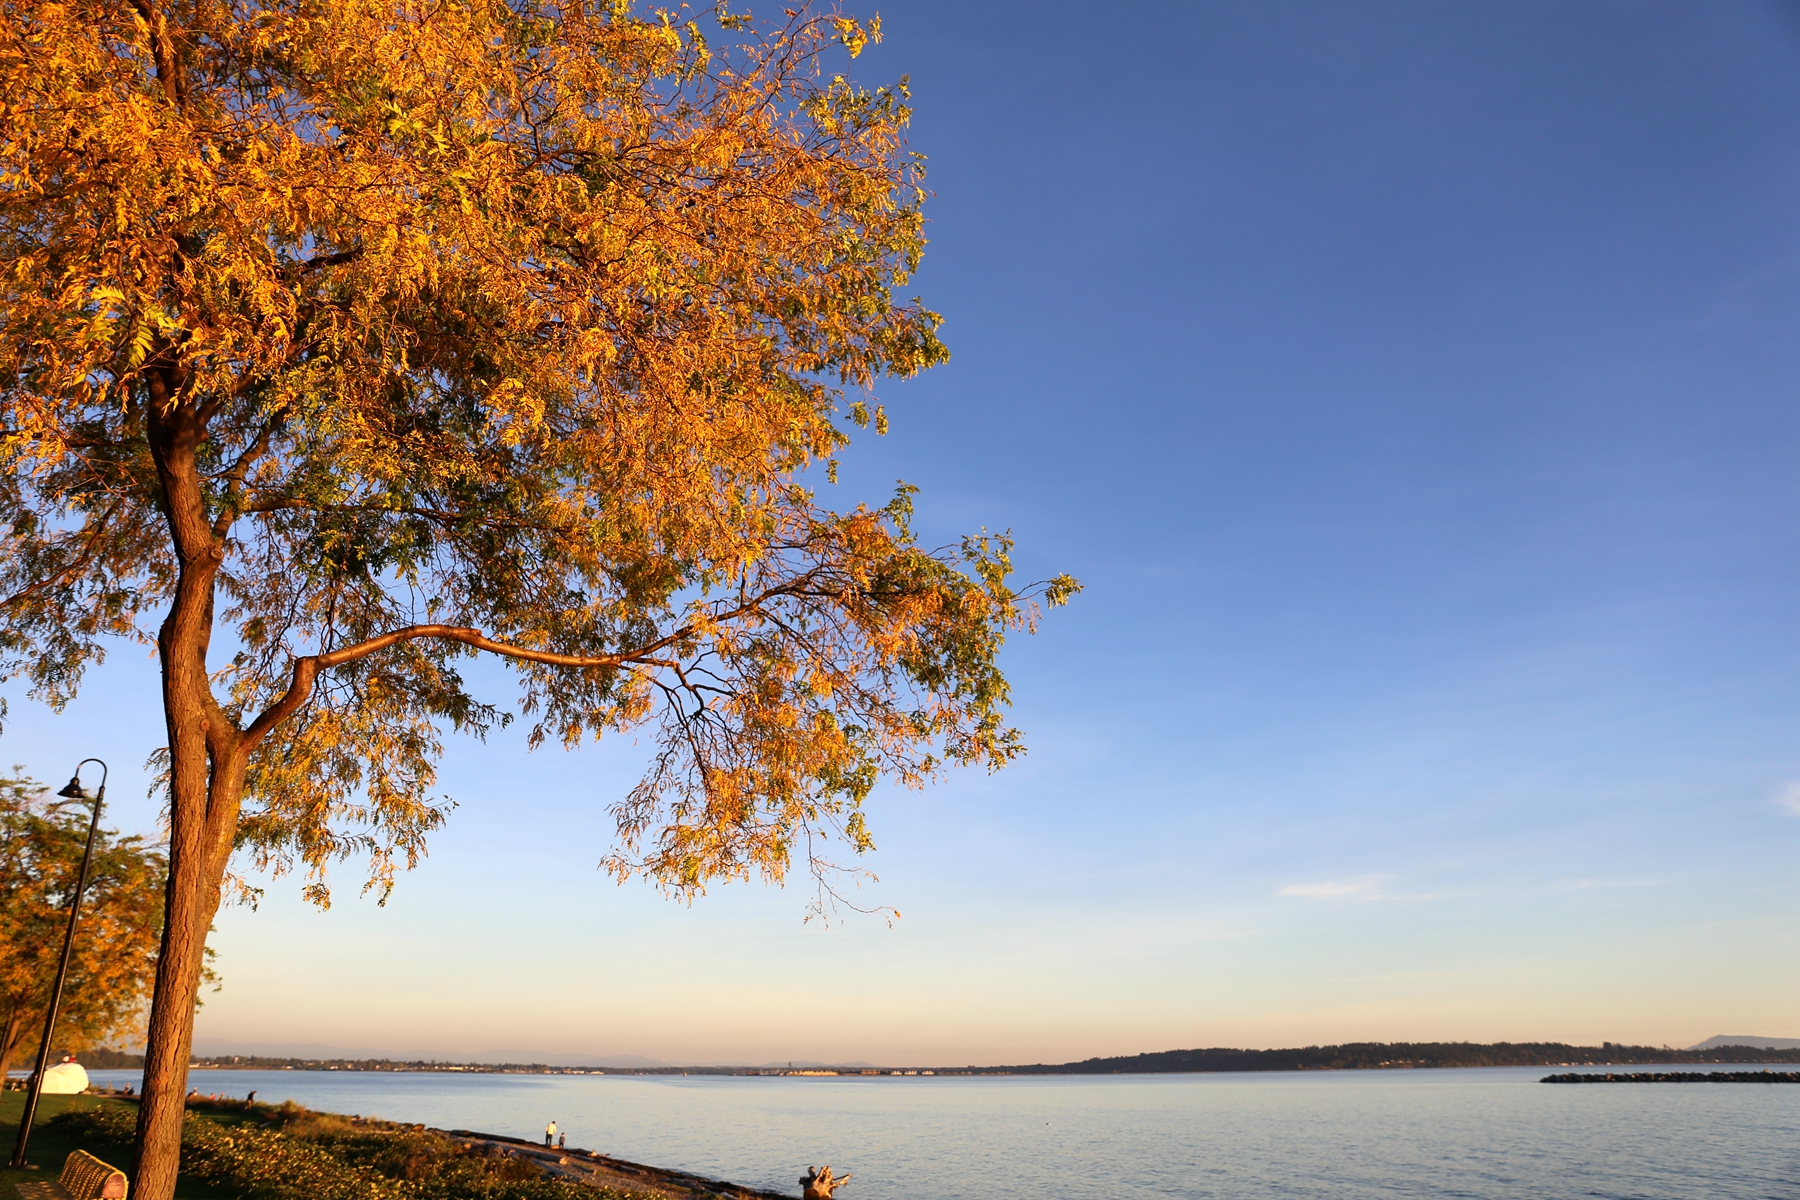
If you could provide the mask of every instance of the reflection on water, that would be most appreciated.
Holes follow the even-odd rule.
[[[1430,1197],[1506,1200],[1800,1200],[1800,1087],[1752,1085],[1541,1086],[1542,1068],[1096,1077],[899,1077],[513,1076],[272,1071],[195,1071],[196,1089],[275,1102],[290,1098],[316,1109],[534,1138],[553,1117],[576,1146],[798,1195],[795,1181],[809,1163],[855,1172],[847,1199],[1096,1200]],[[97,1082],[136,1083],[135,1072],[94,1072]]]

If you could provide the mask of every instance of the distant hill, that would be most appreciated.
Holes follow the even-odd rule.
[[[1766,1051],[1740,1046],[1702,1051],[1606,1043],[1596,1047],[1551,1043],[1488,1043],[1363,1043],[1266,1050],[1218,1048],[1165,1051],[1060,1064],[1037,1064],[979,1069],[980,1073],[1065,1074],[1326,1070],[1724,1062],[1800,1061],[1800,1048]]]
[[[1758,1048],[1781,1050],[1789,1050],[1800,1049],[1800,1038],[1783,1038],[1754,1035],[1717,1035],[1687,1049],[1691,1051],[1705,1051],[1726,1046],[1744,1046]]]

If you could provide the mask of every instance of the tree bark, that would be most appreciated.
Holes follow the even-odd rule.
[[[212,694],[206,663],[213,617],[213,592],[223,548],[208,525],[196,453],[205,432],[192,400],[182,395],[180,368],[164,367],[150,373],[149,439],[161,486],[161,500],[178,562],[175,595],[158,637],[169,759],[170,839],[164,927],[147,1034],[142,1101],[137,1129],[132,1194],[140,1200],[172,1200],[178,1169],[196,997],[204,962],[205,941],[220,902],[222,882],[235,834],[245,766],[239,731]]]
[[[850,1181],[852,1174],[848,1172],[841,1176],[833,1177],[831,1166],[827,1165],[821,1169],[809,1166],[808,1174],[798,1180],[803,1188],[803,1200],[832,1200],[834,1192],[842,1187]]]
[[[4,1085],[15,1051],[22,1036],[21,1031],[24,1015],[24,1003],[15,999],[9,1006],[7,1021],[4,1028],[4,1033],[0,1035],[0,1086]]]

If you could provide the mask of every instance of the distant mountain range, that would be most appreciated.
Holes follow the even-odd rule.
[[[1800,1038],[1784,1038],[1755,1035],[1717,1035],[1687,1049],[1695,1052],[1711,1050],[1722,1046],[1746,1046],[1756,1048],[1779,1050],[1787,1050],[1800,1049]]]

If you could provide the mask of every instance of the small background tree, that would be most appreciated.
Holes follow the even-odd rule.
[[[14,777],[0,779],[0,1022],[0,1075],[36,1054],[85,848],[91,810],[86,802],[56,798],[16,769]],[[53,1048],[73,1052],[138,1033],[150,997],[162,924],[166,863],[163,855],[141,839],[102,828],[98,833]]]
[[[924,250],[922,162],[906,148],[906,87],[861,88],[833,71],[879,31],[839,12],[793,11],[767,26],[721,8],[704,15],[545,0],[5,0],[0,66],[0,653],[52,705],[68,699],[111,635],[154,642],[161,670],[170,819],[168,905],[149,1029],[133,1196],[168,1200],[174,1187],[194,1005],[209,930],[233,850],[303,867],[320,902],[330,861],[367,851],[382,890],[444,817],[430,795],[443,734],[484,732],[511,717],[467,688],[460,666],[478,652],[513,665],[533,738],[573,746],[610,730],[649,728],[657,751],[641,783],[614,808],[621,844],[605,865],[690,896],[717,878],[783,878],[796,845],[810,864],[821,835],[869,849],[861,805],[880,776],[918,786],[949,763],[1001,767],[1022,751],[996,655],[1005,636],[1072,592],[1072,579],[1016,589],[1006,539],[977,535],[935,550],[915,541],[908,488],[878,507],[826,508],[811,490],[856,428],[886,422],[869,389],[880,375],[911,375],[946,358],[934,312],[898,297]]]

